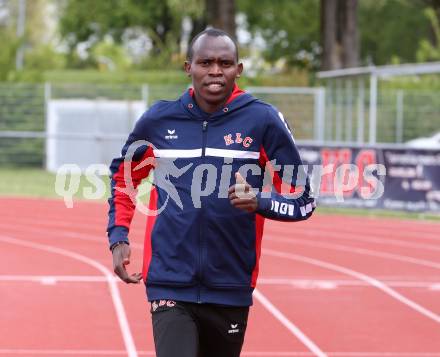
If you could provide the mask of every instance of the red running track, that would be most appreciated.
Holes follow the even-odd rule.
[[[266,221],[259,285],[255,296],[242,356],[363,356],[440,356],[440,223],[323,215],[316,214],[310,221],[292,224]],[[66,209],[62,201],[41,199],[22,199],[0,198],[0,272],[0,356],[154,356],[150,317],[143,286],[128,286],[117,281],[111,273],[111,259],[105,234],[107,206],[102,203],[76,202],[73,209]],[[144,219],[141,215],[136,215],[131,233],[133,255],[130,271],[141,271]]]

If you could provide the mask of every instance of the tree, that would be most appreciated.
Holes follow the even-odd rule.
[[[16,63],[17,53],[21,48],[23,56],[19,62],[25,66],[21,69],[36,71],[40,71],[47,68],[53,68],[58,66],[63,63],[62,55],[55,53],[51,41],[51,37],[54,33],[44,18],[48,8],[51,4],[51,0],[28,0],[21,3],[21,5],[26,5],[21,8],[24,21],[19,34],[17,30],[17,23],[20,12],[20,2],[13,0],[0,0],[0,80],[5,80],[9,78],[13,78],[17,73],[13,73],[16,68]]]
[[[127,39],[127,34],[148,36],[152,44],[149,63],[168,64],[181,58],[180,48],[182,36],[182,26],[183,20],[190,19],[192,27],[190,38],[207,27],[209,18],[212,26],[218,26],[235,35],[235,0],[219,1],[195,0],[187,0],[183,2],[179,0],[94,0],[87,3],[88,7],[84,7],[84,0],[63,0],[60,25],[62,35],[69,45],[72,60],[70,64],[74,63],[75,55],[75,50],[79,43],[87,43],[92,46],[109,36],[113,39],[116,44],[123,44]],[[208,5],[210,11],[205,11]],[[185,35],[184,41],[189,40]]]
[[[321,0],[321,12],[320,10],[321,28],[322,61],[321,67],[324,71],[341,67],[341,62],[339,44],[337,40],[337,28],[338,30],[337,22],[338,0]]]
[[[428,17],[431,24],[431,36],[430,41],[432,46],[439,46],[440,48],[440,39],[438,36],[437,32],[436,23],[440,23],[440,0],[422,0],[422,2],[428,6],[427,12],[425,11],[426,16]]]
[[[341,22],[340,30],[341,28],[340,40],[342,44],[342,62],[344,68],[359,66],[359,40],[357,16],[358,0],[341,0],[340,7],[341,5],[341,17],[340,24]]]
[[[235,38],[236,38],[236,21],[235,23],[236,11],[235,0],[206,0],[205,4],[206,8],[206,20],[207,24],[225,31]]]
[[[439,17],[440,19],[440,0],[423,0],[424,3],[429,7],[433,9],[438,19]]]
[[[111,36],[115,42],[120,43],[126,30],[130,28],[139,28],[147,32],[153,43],[153,54],[159,54],[169,47],[175,48],[179,40],[180,25],[183,14],[178,12],[178,8],[170,6],[170,1],[158,0],[96,0],[88,2],[86,7],[82,0],[65,0],[61,13],[60,27],[62,36],[67,40],[72,51],[80,42],[91,41],[98,42],[106,36]]]
[[[321,0],[321,33],[322,55],[322,62],[321,69],[328,70],[358,66],[359,62],[359,44],[357,20],[357,0]]]
[[[417,52],[417,57],[418,61],[424,62],[431,61],[440,61],[440,23],[439,19],[436,14],[435,10],[433,8],[429,8],[425,10],[426,15],[430,20],[434,34],[435,39],[433,44],[427,39],[423,39],[420,41],[419,48]]]
[[[416,56],[420,41],[427,38],[432,38],[430,22],[427,18],[424,12],[427,6],[423,1],[415,0],[376,0],[372,1],[360,1],[359,6],[359,17],[360,37],[362,46],[360,50],[361,56],[366,64],[382,65],[394,62],[394,63],[413,62],[417,60]]]
[[[288,65],[311,69],[317,69],[319,65],[319,55],[320,51],[319,40],[319,0],[259,0],[257,4],[254,0],[239,0],[237,3],[239,11],[245,14],[249,30],[254,38],[264,39],[264,47],[263,54],[266,60],[274,63],[281,58],[285,60]]]

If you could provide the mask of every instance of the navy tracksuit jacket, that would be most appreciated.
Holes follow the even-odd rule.
[[[134,198],[137,185],[154,169],[154,185],[150,195],[149,210],[159,210],[160,214],[147,216],[147,226],[145,239],[143,275],[147,290],[148,300],[168,299],[192,302],[244,306],[252,305],[252,293],[257,281],[264,218],[288,221],[304,220],[311,216],[315,206],[299,155],[289,128],[281,113],[271,106],[242,91],[236,86],[228,102],[217,112],[210,114],[203,112],[194,101],[191,88],[175,101],[158,101],[138,121],[123,149],[121,157],[114,159],[111,165],[111,189],[108,232],[110,245],[128,240],[128,232],[135,208]],[[239,171],[253,188],[258,189],[258,208],[256,213],[248,213],[232,206],[228,198],[228,187],[235,183],[234,173]],[[268,177],[272,185],[266,185]]]

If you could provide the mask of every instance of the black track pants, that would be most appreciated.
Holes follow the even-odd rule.
[[[162,300],[152,302],[151,307],[154,339],[157,357],[239,357],[243,343],[247,322],[249,307],[236,307],[207,304],[199,304]]]

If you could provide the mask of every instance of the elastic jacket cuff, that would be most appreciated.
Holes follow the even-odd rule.
[[[109,247],[111,247],[116,243],[120,242],[124,242],[129,243],[128,236],[128,230],[126,227],[120,226],[114,226],[109,232],[108,239],[109,237]]]
[[[256,212],[260,214],[263,214],[269,211],[271,206],[271,197],[262,197],[262,196],[261,192],[258,192],[257,195],[257,208]]]

